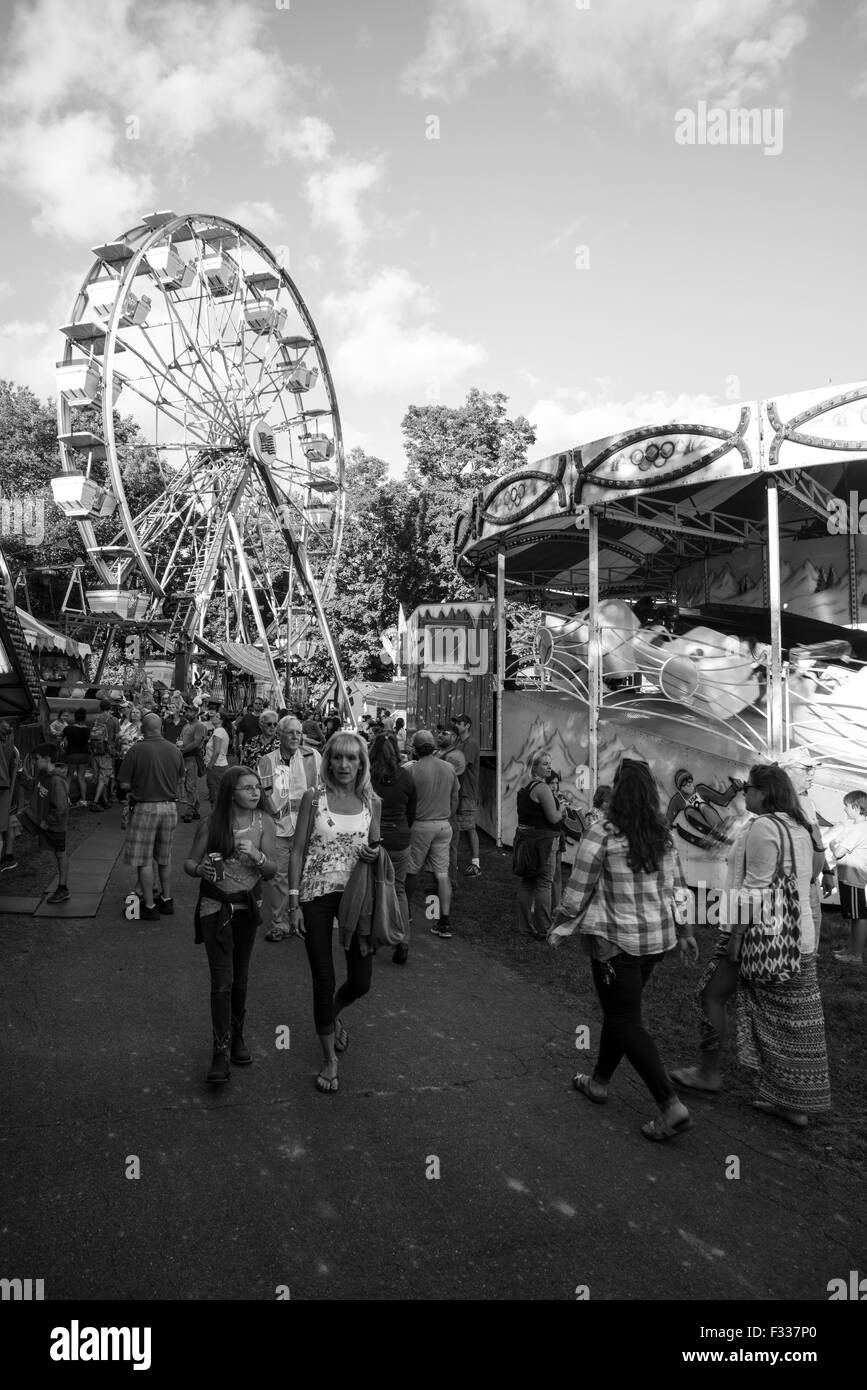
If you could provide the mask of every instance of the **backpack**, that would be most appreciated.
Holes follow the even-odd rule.
[[[102,756],[108,752],[108,730],[104,718],[97,717],[90,731],[89,744],[90,752],[95,756]]]

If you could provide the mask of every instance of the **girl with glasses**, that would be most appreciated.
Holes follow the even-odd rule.
[[[241,766],[228,768],[220,781],[212,815],[198,827],[189,856],[183,864],[187,875],[201,879],[199,900],[196,910],[196,942],[205,944],[211,979],[211,1011],[213,1034],[213,1054],[207,1081],[222,1084],[230,1079],[230,1061],[240,1067],[253,1063],[243,1036],[249,964],[257,927],[261,919],[261,880],[272,878],[277,869],[274,822],[260,810],[261,788],[258,773]]]

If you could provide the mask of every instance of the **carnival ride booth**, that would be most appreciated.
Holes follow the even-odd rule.
[[[59,696],[63,688],[70,690],[78,684],[89,685],[86,662],[93,652],[90,644],[75,639],[54,629],[18,606],[16,612],[27,645],[33,654],[46,696]]]
[[[722,823],[718,850],[709,835],[701,874],[712,884],[722,871],[727,823],[744,808],[734,788],[753,764],[798,749],[818,768],[811,795],[822,822],[840,821],[845,791],[867,787],[867,535],[867,514],[867,405],[867,383],[721,408],[699,423],[680,421],[639,428],[570,449],[516,471],[488,488],[455,523],[456,562],[461,573],[495,598],[496,628],[508,617],[508,637],[497,657],[497,750],[493,775],[482,778],[482,811],[488,830],[510,844],[516,823],[515,798],[534,752],[546,747],[579,809],[588,807],[595,786],[611,783],[623,755],[648,760],[668,802],[683,771],[723,802],[717,806],[691,791]]]

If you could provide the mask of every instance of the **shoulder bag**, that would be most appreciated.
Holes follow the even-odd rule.
[[[769,887],[763,892],[771,894],[770,915],[763,909],[760,920],[751,922],[745,931],[740,959],[740,975],[746,982],[764,984],[783,984],[800,973],[800,938],[801,908],[797,882],[795,851],[791,833],[787,825],[775,816],[770,816],[780,831],[777,865]],[[788,838],[792,867],[791,872],[783,872],[785,834]]]

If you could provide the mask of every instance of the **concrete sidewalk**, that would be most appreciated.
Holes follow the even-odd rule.
[[[419,929],[406,969],[379,954],[371,995],[344,1015],[352,1037],[336,1097],[319,1095],[313,1081],[319,1062],[303,943],[257,941],[251,965],[247,1039],[256,1060],[219,1090],[204,1084],[211,1051],[205,949],[193,945],[195,886],[180,870],[195,827],[180,825],[176,841],[176,915],[151,924],[122,917],[130,870],[117,862],[97,916],[87,921],[6,920],[0,938],[7,1017],[1,1275],[45,1279],[45,1299],[273,1299],[287,1285],[293,1299],[575,1299],[579,1285],[594,1299],[827,1299],[827,1281],[867,1267],[861,1186],[847,1173],[806,1161],[797,1134],[746,1112],[722,1124],[710,1101],[695,1100],[695,1130],[668,1145],[650,1145],[638,1132],[653,1105],[625,1062],[607,1109],[592,1107],[571,1088],[570,1075],[587,1055],[572,1048],[576,1019],[540,989],[460,940],[442,941]],[[290,1029],[290,1049],[274,1046],[281,1027]]]

